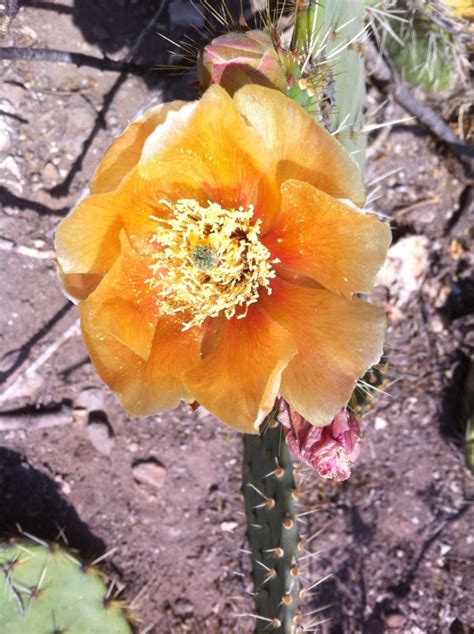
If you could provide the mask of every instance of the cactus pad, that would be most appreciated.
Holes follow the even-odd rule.
[[[109,598],[107,588],[95,568],[81,564],[69,551],[57,545],[44,544],[24,538],[0,542],[0,620],[2,634],[86,634],[131,634],[132,629],[119,602]]]

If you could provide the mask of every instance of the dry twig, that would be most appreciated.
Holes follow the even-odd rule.
[[[368,43],[366,54],[369,62],[371,77],[373,82],[382,92],[389,91],[397,103],[416,118],[428,131],[434,137],[448,148],[466,168],[468,178],[474,178],[474,151],[456,135],[440,116],[428,106],[417,98],[409,88],[396,77],[375,46]]]

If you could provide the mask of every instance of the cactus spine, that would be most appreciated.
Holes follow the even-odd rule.
[[[106,634],[131,634],[132,628],[124,613],[120,602],[109,597],[109,592],[97,570],[93,566],[83,565],[72,553],[57,545],[23,538],[0,542],[0,615],[1,631],[6,634]]]

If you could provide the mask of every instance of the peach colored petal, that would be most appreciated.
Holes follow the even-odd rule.
[[[373,216],[366,215],[306,183],[298,181],[286,181],[282,187],[282,204],[280,217],[268,235],[263,240],[274,256],[279,257],[282,266],[296,273],[311,277],[329,290],[349,298],[355,292],[367,293],[372,290],[376,273],[383,264],[391,238],[390,228]]]
[[[385,317],[383,311],[371,305],[356,299],[349,301],[326,290],[309,288],[278,279],[273,285],[273,294],[260,300],[270,316],[290,332],[297,344],[298,352],[282,375],[281,393],[296,411],[314,425],[323,426],[329,423],[341,406],[347,403],[353,391],[356,380],[364,374],[366,370],[378,362],[382,354],[385,331]]]
[[[90,293],[93,292],[100,282],[103,276],[102,275],[88,274],[65,274],[57,262],[57,271],[59,279],[63,288],[64,293],[69,300],[76,304],[81,301],[87,298]]]
[[[237,107],[249,124],[261,137],[261,146],[269,151],[273,159],[272,170],[276,175],[279,184],[291,179],[304,181],[333,196],[351,200],[357,204],[362,204],[365,198],[360,172],[357,163],[323,127],[315,122],[298,104],[278,91],[255,85],[246,85],[234,94],[234,100]]]
[[[111,192],[88,196],[77,205],[70,215],[61,222],[56,232],[55,246],[59,264],[64,274],[89,274],[102,275],[108,271],[120,253],[120,231],[124,229],[135,248],[146,249],[150,238],[157,226],[151,216],[163,213],[159,203],[150,184],[142,181],[134,168],[117,189]]]
[[[182,332],[179,325],[168,319],[159,319],[149,357],[145,360],[115,338],[109,331],[98,328],[94,322],[87,302],[82,302],[79,306],[83,336],[91,359],[102,379],[115,394],[124,409],[132,415],[147,416],[176,407],[181,399],[190,402],[194,400],[184,385],[182,379],[183,373],[199,361],[200,334],[196,329]]]
[[[139,166],[140,174],[146,179],[157,183],[162,192],[162,196],[173,201],[179,197],[194,198],[201,204],[212,201],[228,209],[243,207],[253,204],[255,208],[255,217],[263,220],[263,233],[272,222],[278,210],[280,196],[276,183],[267,177],[270,157],[263,147],[260,136],[248,127],[238,112],[231,97],[220,86],[211,86],[197,104],[191,104],[169,115],[166,121],[151,134],[145,144]],[[167,193],[162,186],[163,181],[172,185]]]
[[[160,125],[165,121],[169,113],[181,109],[186,102],[180,101],[175,101],[158,105],[149,109],[141,116],[129,124],[127,128],[112,144],[108,149],[100,163],[90,184],[90,190],[92,194],[104,193],[116,189],[122,180],[138,162],[145,142],[149,135]]]
[[[151,277],[148,258],[141,257],[132,247],[123,229],[120,234],[121,248],[121,254],[96,289],[87,299],[89,321],[95,328],[108,332],[119,341],[145,360],[149,357],[158,320],[158,310],[156,292],[145,281]]]
[[[279,390],[281,374],[296,351],[292,338],[287,331],[274,321],[257,305],[253,305],[244,319],[220,320],[220,336],[212,349],[198,366],[188,372],[185,377],[185,383],[197,401],[224,422],[238,430],[250,433],[257,433],[259,424],[271,409]]]

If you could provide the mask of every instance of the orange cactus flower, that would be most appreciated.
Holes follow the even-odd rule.
[[[370,291],[391,239],[389,228],[374,217],[366,216],[351,203],[362,204],[364,196],[357,165],[328,132],[314,122],[297,104],[276,90],[247,84],[230,97],[222,88],[213,85],[198,102],[175,102],[150,109],[129,127],[110,147],[91,182],[90,193],[57,228],[56,245],[60,274],[66,293],[78,302],[84,338],[91,358],[104,382],[113,390],[125,410],[136,415],[149,415],[175,407],[180,401],[200,403],[228,425],[253,434],[280,394],[306,419],[318,427],[328,424],[350,397],[356,380],[381,357],[385,326],[383,311],[352,296]]]

